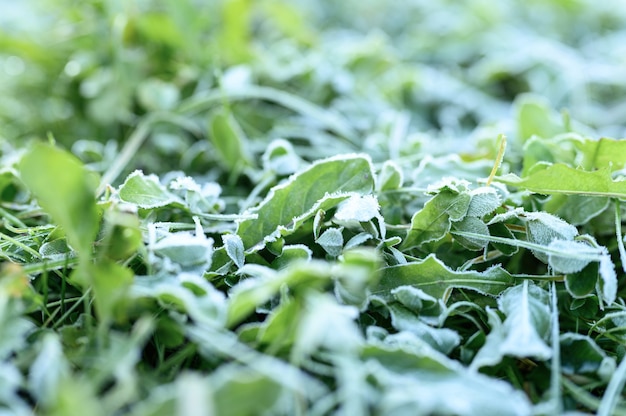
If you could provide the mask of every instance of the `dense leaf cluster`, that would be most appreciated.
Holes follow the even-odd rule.
[[[0,216],[0,414],[103,415],[430,415],[519,415],[582,412],[626,414],[622,391],[626,378],[626,308],[623,285],[626,257],[622,228],[626,190],[626,142],[623,138],[623,50],[626,16],[621,9],[584,0],[516,1],[344,1],[220,0],[207,5],[192,0],[96,1],[51,0],[17,7],[32,25],[4,18],[0,0]]]

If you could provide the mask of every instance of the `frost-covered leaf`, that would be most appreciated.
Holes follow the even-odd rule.
[[[396,163],[390,160],[384,162],[380,172],[377,179],[377,190],[381,192],[398,189],[402,187],[404,179],[403,178],[403,174],[401,169]]]
[[[320,237],[316,239],[316,243],[320,245],[330,256],[336,257],[340,255],[343,249],[344,239],[343,240],[342,230],[339,228],[328,228]]]
[[[401,247],[403,249],[409,249],[432,241],[436,241],[444,237],[450,230],[452,221],[458,221],[464,218],[466,214],[472,197],[466,192],[457,193],[447,190],[443,190],[426,203],[422,209],[414,214],[411,220],[411,227]]]
[[[573,273],[577,273],[587,266],[592,261],[600,261],[603,249],[593,247],[583,242],[555,239],[547,246],[551,249],[558,250],[559,254],[548,254],[548,264],[553,268],[555,272],[564,274]]]
[[[239,222],[237,232],[242,239],[247,250],[255,251],[264,247],[266,242],[276,238],[276,233],[291,233],[305,220],[314,216],[320,209],[327,210],[356,193],[367,194],[372,191],[374,186],[372,166],[368,157],[361,155],[344,155],[320,161],[314,164],[307,169],[293,176],[286,182],[273,188],[265,199],[256,207],[248,212],[258,214],[258,220],[243,220]]]
[[[267,147],[263,154],[262,159],[264,169],[274,172],[278,175],[289,175],[298,171],[304,163],[301,158],[297,155],[290,142],[283,139],[278,139],[272,141]]]
[[[507,289],[498,300],[498,307],[506,317],[503,323],[495,311],[488,309],[491,331],[487,337],[485,345],[479,350],[470,366],[475,369],[498,364],[506,354],[516,357],[533,357],[544,361],[551,357],[552,351],[546,342],[550,325],[550,311],[547,292],[526,280],[523,284]]]
[[[335,218],[340,221],[353,221],[364,222],[369,221],[380,216],[379,211],[380,208],[376,197],[372,195],[354,195],[339,204],[335,213]]]
[[[521,178],[513,174],[509,174],[495,178],[500,182],[516,187],[522,188],[536,193],[549,195],[553,194],[580,195],[604,197],[626,198],[626,181],[613,180],[609,169],[605,168],[594,171],[586,171],[573,168],[563,164],[553,164],[532,171],[528,176]]]
[[[564,240],[568,241],[573,240],[576,235],[578,235],[578,230],[574,226],[551,214],[543,212],[526,212],[522,217],[525,221],[528,241],[544,246],[550,245],[553,240]],[[533,253],[539,260],[548,263],[548,256],[544,253],[534,250]]]
[[[383,272],[379,286],[372,292],[387,298],[393,289],[405,285],[413,286],[436,298],[446,299],[453,288],[463,288],[494,296],[515,284],[513,276],[499,266],[492,267],[483,272],[471,271],[458,272],[450,269],[432,254],[420,261],[382,268]]]
[[[468,232],[485,236],[489,236],[490,234],[489,229],[483,221],[477,217],[467,215],[463,220],[453,223],[452,228],[456,231],[461,231]],[[480,250],[485,248],[489,243],[487,239],[480,239],[464,237],[460,235],[455,235],[455,239],[462,245],[469,250]]]
[[[174,203],[182,202],[174,195],[168,191],[159,181],[157,175],[144,175],[142,171],[137,170],[130,174],[125,181],[120,187],[118,193],[121,200],[128,203],[133,204],[140,208],[149,209],[162,207]]]
[[[471,200],[468,207],[467,216],[481,218],[495,211],[502,203],[498,193],[493,187],[482,187],[470,191]]]
[[[241,239],[238,235],[234,234],[224,234],[222,238],[226,252],[230,258],[235,264],[239,268],[243,267],[245,259],[243,243]]]
[[[436,328],[429,325],[419,319],[415,312],[410,311],[404,306],[397,304],[390,304],[388,307],[391,315],[391,319],[393,327],[400,331],[407,331],[411,332],[437,350],[445,354],[448,354],[459,345],[461,338],[457,332],[448,328]]]
[[[616,362],[614,358],[609,356],[589,337],[584,335],[573,333],[565,333],[560,336],[561,360],[562,369],[565,374],[573,375],[578,374],[595,374],[601,379],[605,381],[609,380],[615,371],[616,366]]]

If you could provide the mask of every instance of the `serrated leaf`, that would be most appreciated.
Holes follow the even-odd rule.
[[[320,209],[328,210],[356,193],[367,194],[371,192],[374,186],[371,162],[367,156],[359,155],[344,155],[323,160],[315,163],[307,169],[293,176],[285,183],[271,189],[267,197],[256,207],[251,209],[249,213],[258,214],[258,219],[239,221],[237,233],[241,238],[247,250],[256,251],[264,247],[266,242],[275,238],[277,232],[287,234],[292,232],[307,219],[313,217]]]
[[[445,300],[453,288],[461,288],[473,290],[488,295],[496,296],[506,289],[514,285],[515,281],[514,277],[501,267],[497,266],[492,267],[483,272],[471,271],[456,272],[450,269],[432,254],[422,260],[383,268],[380,283],[373,293],[380,295],[385,298],[389,298],[392,290],[400,286],[408,285],[422,290],[426,293],[436,298]]]
[[[450,230],[452,221],[458,221],[465,217],[472,197],[467,192],[457,193],[447,190],[443,190],[426,203],[422,209],[414,214],[411,220],[411,227],[404,241],[401,246],[401,249],[405,250],[413,248],[425,243],[439,240],[445,236]]]
[[[523,284],[507,289],[498,300],[499,309],[505,314],[506,318],[503,323],[494,311],[488,309],[491,331],[488,335],[484,346],[479,350],[471,364],[471,368],[475,369],[498,364],[506,354],[516,357],[533,357],[544,361],[551,357],[552,351],[545,341],[550,327],[550,309],[548,305],[549,294],[527,280]]]
[[[147,209],[159,208],[174,203],[182,203],[179,199],[165,188],[159,181],[157,175],[144,175],[142,171],[136,170],[127,177],[125,181],[120,187],[118,193],[121,200],[128,203],[133,204],[140,208]]]
[[[99,215],[95,198],[95,192],[97,185],[97,178],[85,168],[76,157],[56,147],[45,144],[35,144],[22,158],[19,164],[20,177],[37,200],[39,204],[66,233],[68,243],[85,258],[90,258],[93,243],[99,228]]]
[[[235,265],[239,268],[243,267],[245,259],[243,243],[241,239],[238,235],[234,234],[226,234],[222,236],[226,252],[231,260],[235,263]]]
[[[617,181],[612,179],[610,170],[605,168],[594,171],[586,171],[569,167],[563,164],[553,164],[532,171],[528,176],[521,178],[513,174],[509,174],[495,178],[496,181],[512,186],[528,190],[535,193],[550,195],[555,194],[578,195],[620,198],[626,198],[626,181]]]

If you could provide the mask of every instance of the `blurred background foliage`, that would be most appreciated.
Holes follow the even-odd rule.
[[[0,8],[0,136],[18,144],[50,134],[85,159],[106,165],[143,117],[154,113],[183,116],[187,128],[166,123],[154,128],[148,147],[138,158],[137,165],[158,173],[177,168],[196,173],[217,162],[206,125],[216,111],[226,111],[233,119],[252,154],[259,157],[272,139],[287,138],[308,160],[347,151],[367,151],[378,161],[405,156],[475,150],[486,137],[492,141],[497,131],[516,137],[514,101],[523,93],[539,94],[547,111],[565,110],[570,118],[590,127],[593,134],[625,137],[626,104],[622,99],[626,91],[626,9],[624,1],[605,3],[588,0],[516,1],[469,0],[464,2],[412,0],[392,3],[382,0],[354,1],[215,0],[208,2],[193,0],[51,0],[16,2],[2,0]],[[347,129],[333,129],[272,100],[273,89],[261,97],[248,88],[266,86],[303,98],[337,116]],[[191,112],[194,102],[213,93],[214,103]]]

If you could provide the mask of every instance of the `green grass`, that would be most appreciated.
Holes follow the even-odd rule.
[[[624,414],[626,307],[623,299],[626,264],[623,233],[626,159],[623,46],[626,42],[626,14],[622,7],[583,0],[430,2],[223,0],[200,6],[191,0],[99,1],[48,0],[17,5],[0,4],[0,413],[20,415],[301,415],[558,414],[573,413]]]

